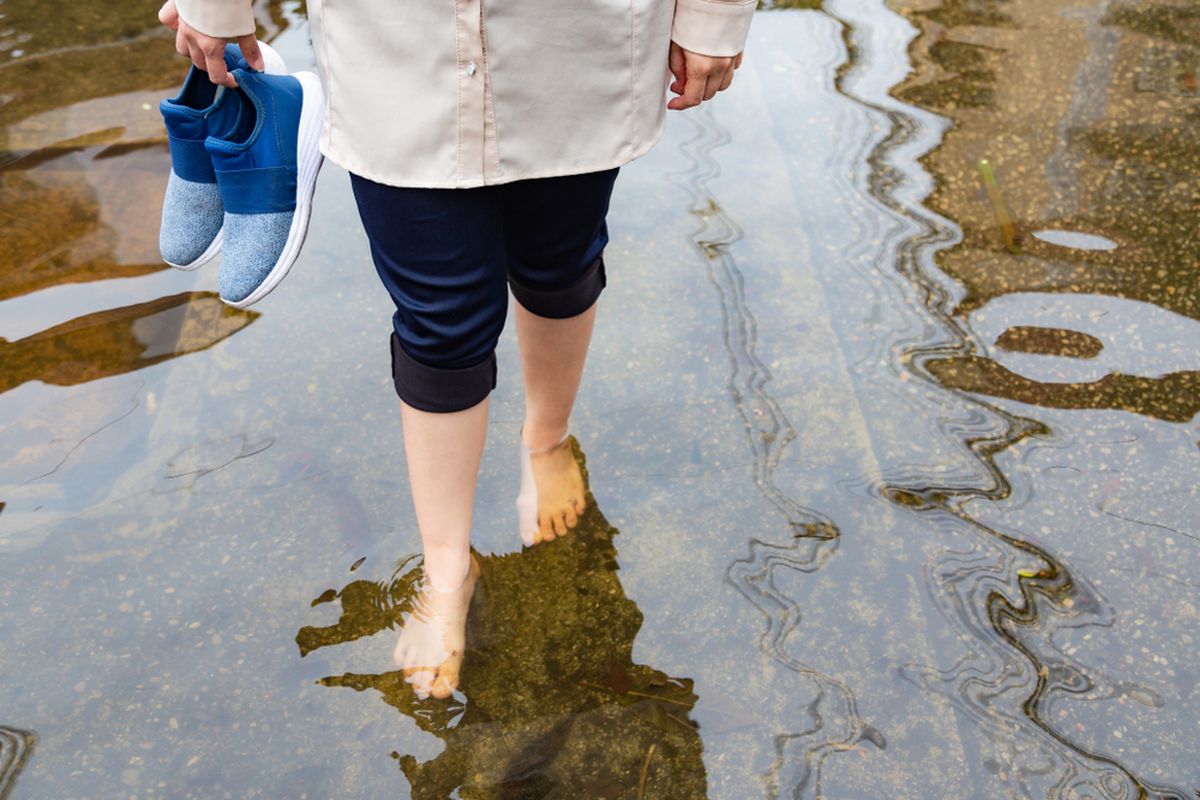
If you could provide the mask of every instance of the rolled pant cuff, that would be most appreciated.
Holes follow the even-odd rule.
[[[478,364],[463,368],[444,368],[427,365],[412,358],[404,349],[397,334],[393,332],[391,339],[392,370],[396,392],[404,403],[418,410],[439,413],[449,413],[471,408],[486,398],[496,385],[497,367],[494,352]]]
[[[553,319],[564,319],[576,316],[588,310],[596,301],[606,285],[606,275],[602,257],[597,257],[580,278],[566,287],[549,290],[535,289],[520,284],[510,275],[508,279],[513,296],[521,306],[536,316]]]

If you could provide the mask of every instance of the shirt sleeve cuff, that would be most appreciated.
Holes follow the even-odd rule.
[[[198,32],[214,37],[223,37],[230,38],[255,33],[256,24],[249,0],[176,0],[176,6],[181,19]]]
[[[671,39],[682,48],[695,53],[715,57],[735,56],[744,49],[751,21],[757,4],[755,0],[676,0]]]

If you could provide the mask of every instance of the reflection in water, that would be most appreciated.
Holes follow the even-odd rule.
[[[821,796],[821,767],[826,757],[867,742],[881,749],[887,745],[882,734],[860,718],[854,693],[847,684],[792,657],[784,647],[786,637],[802,622],[800,606],[777,588],[777,569],[809,574],[817,572],[837,550],[840,533],[830,517],[801,504],[778,487],[774,474],[788,445],[797,438],[797,431],[768,389],[772,373],[756,354],[756,320],[746,301],[742,271],[728,248],[743,236],[739,225],[724,212],[708,186],[721,173],[712,151],[729,142],[728,132],[707,112],[694,115],[695,133],[682,147],[691,162],[691,169],[674,180],[691,195],[691,209],[701,225],[692,235],[707,264],[709,280],[718,293],[722,315],[722,339],[730,360],[728,386],[754,458],[754,481],[760,492],[783,515],[786,539],[782,543],[752,538],[749,558],[731,564],[728,578],[768,619],[759,647],[769,656],[815,684],[815,698],[806,713],[813,722],[803,730],[775,737],[776,759],[765,781],[773,796]]]
[[[1200,238],[1193,235],[1200,187],[1200,139],[1195,136],[1195,109],[1187,103],[1159,101],[1178,94],[1180,81],[1194,80],[1195,72],[1179,71],[1186,58],[1160,59],[1164,48],[1195,58],[1195,10],[1181,4],[1160,2],[1075,4],[1059,0],[1029,8],[1007,0],[985,3],[945,0],[930,10],[906,12],[921,33],[911,47],[915,73],[896,90],[897,97],[952,118],[955,125],[927,162],[939,181],[927,203],[931,209],[954,219],[962,229],[963,243],[938,255],[938,268],[968,287],[960,312],[984,304],[991,298],[1014,290],[1101,293],[1145,300],[1193,318],[1200,318],[1200,286],[1189,273],[1200,256]],[[1003,250],[988,209],[977,201],[978,185],[963,165],[990,157],[1004,181],[1005,196],[1023,231],[1084,231],[1121,245],[1108,251],[1072,250],[1027,236],[1023,257],[1011,258]]]
[[[32,732],[0,725],[0,800],[5,800],[10,797],[18,775],[28,759],[36,741],[36,735]]]
[[[1058,384],[1035,381],[1013,372],[993,360],[977,355],[951,358],[926,360],[922,366],[946,388],[979,393],[1049,408],[1072,409],[1116,409],[1174,422],[1188,422],[1200,411],[1200,371],[1179,372],[1152,379],[1112,372],[1096,382]]]
[[[166,268],[158,256],[156,226],[146,224],[160,203],[169,163],[164,133],[156,109],[157,99],[178,80],[181,62],[150,7],[141,15],[116,14],[96,4],[78,3],[49,15],[41,3],[4,3],[4,33],[20,32],[22,56],[0,62],[0,204],[6,212],[0,215],[0,300],[65,283],[138,275]],[[65,25],[59,14],[80,18],[77,25]]]
[[[1010,351],[1051,355],[1073,358],[1093,358],[1103,350],[1103,342],[1098,338],[1082,332],[1059,328],[1050,328],[1027,325],[1019,325],[1006,329],[995,341],[997,347]]]
[[[1051,230],[1036,230],[1031,233],[1034,238],[1062,247],[1096,251],[1107,251],[1116,249],[1117,244],[1111,240],[1101,236],[1073,231]]]
[[[467,621],[460,693],[447,700],[417,699],[400,670],[371,674],[347,674],[323,678],[321,684],[379,691],[382,700],[413,720],[423,730],[444,741],[444,749],[428,762],[394,751],[415,798],[444,798],[458,790],[471,797],[701,798],[707,794],[699,726],[689,716],[697,701],[690,679],[672,677],[632,659],[633,642],[642,624],[642,613],[620,585],[614,540],[617,532],[601,514],[589,489],[588,509],[568,536],[514,553],[477,557],[481,572]],[[343,612],[331,627],[303,627],[296,636],[301,655],[391,630],[411,608],[423,576],[411,557],[402,561],[388,584],[359,580],[315,598],[313,606],[339,600]],[[586,481],[587,473],[578,444],[570,440]]]
[[[780,515],[775,531],[749,531],[745,558],[729,555],[728,580],[764,615],[767,661],[751,651],[713,649],[736,669],[746,662],[800,674],[800,713],[781,711],[760,784],[720,790],[701,760],[726,742],[701,717],[692,683],[632,661],[643,616],[618,581],[614,531],[593,506],[576,532],[519,554],[485,557],[467,633],[462,692],[449,701],[416,700],[401,671],[334,675],[322,681],[375,693],[445,745],[436,757],[405,755],[421,745],[384,742],[419,796],[815,797],[855,770],[886,782],[886,760],[928,753],[929,769],[965,777],[962,796],[1052,798],[1188,797],[1177,741],[1190,741],[1186,709],[1200,684],[1188,641],[1166,650],[1175,616],[1194,621],[1195,587],[1171,560],[1194,552],[1158,544],[1193,536],[1200,261],[1197,10],[1184,4],[1132,0],[778,0],[772,7],[822,8],[811,16],[834,21],[804,47],[837,49],[837,63],[816,65],[855,106],[837,143],[811,157],[811,191],[847,213],[829,216],[855,251],[811,249],[836,277],[844,267],[872,273],[856,286],[900,287],[871,314],[837,319],[831,359],[848,356],[881,471],[866,475],[850,503],[886,512],[898,531],[929,542],[924,595],[902,613],[877,600],[909,576],[901,565],[881,572],[868,630],[854,616],[838,567],[870,575],[870,562],[849,563],[875,529],[858,529],[856,508],[805,508],[788,474],[807,423],[778,386],[807,377],[763,364],[795,341],[759,342],[756,323],[776,324],[747,261],[734,261],[740,230],[710,186],[719,186],[714,150],[729,137],[710,115],[692,112],[691,170],[674,178],[692,197],[695,237],[722,312],[729,389],[751,455],[757,490]],[[0,798],[13,792],[13,776],[88,793],[72,753],[96,755],[88,776],[117,775],[141,745],[130,731],[151,729],[160,711],[121,711],[119,696],[145,687],[188,682],[214,664],[136,637],[188,609],[225,642],[195,652],[252,663],[232,684],[202,679],[193,695],[179,694],[182,727],[194,736],[169,741],[189,762],[165,759],[145,772],[156,777],[186,775],[201,754],[211,764],[195,791],[210,794],[220,772],[226,792],[245,795],[256,778],[203,746],[263,719],[277,720],[278,655],[250,643],[227,651],[235,624],[207,592],[230,577],[225,560],[206,577],[197,569],[189,607],[174,590],[154,608],[153,586],[193,528],[215,518],[211,549],[191,549],[199,562],[215,552],[237,566],[236,539],[220,529],[261,509],[278,514],[282,505],[330,514],[332,528],[357,550],[372,527],[376,497],[404,490],[402,484],[347,467],[336,454],[375,422],[368,403],[355,399],[344,415],[318,403],[300,413],[307,397],[271,410],[288,416],[290,431],[330,430],[302,447],[202,391],[209,376],[226,381],[248,361],[61,388],[195,353],[247,326],[254,315],[229,313],[210,294],[188,294],[107,310],[94,304],[79,311],[43,315],[79,318],[0,346],[3,398],[15,415],[3,428],[7,457],[0,459],[0,551],[17,565],[5,607],[24,597],[83,597],[103,617],[67,645],[38,616],[4,618],[10,634],[47,641],[29,697],[10,687],[9,701],[59,712],[75,739],[29,756],[33,735],[0,727]],[[59,285],[159,271],[154,225],[169,162],[155,105],[184,73],[154,15],[159,0],[61,4],[5,0],[0,28],[0,299],[61,311]],[[369,636],[390,637],[410,607],[421,573],[408,560],[383,586],[364,579],[314,603],[327,608],[338,599],[342,619],[329,627],[306,627],[296,636],[302,654]],[[919,638],[921,624],[947,631],[887,662],[908,684],[830,669],[808,646],[847,643],[884,661],[890,636]],[[940,754],[924,751],[925,734],[878,710],[896,696],[935,715],[945,709],[961,740]],[[60,690],[50,664],[97,679],[113,709],[97,715]],[[773,66],[748,62],[746,86],[729,102],[774,105]],[[297,4],[255,2],[265,39],[294,24]],[[912,73],[889,94],[872,65],[895,59],[911,44]],[[143,640],[163,661],[138,670],[103,656]],[[786,131],[806,123],[793,106],[768,115],[776,129],[759,141],[787,142]],[[986,158],[1007,210],[999,220],[979,181],[978,164]],[[154,621],[122,627],[120,605],[147,602]],[[304,725],[278,726],[264,756],[298,741]],[[787,233],[759,226],[748,239],[791,246]],[[848,616],[820,624],[819,591]],[[763,194],[761,211],[787,210],[792,198]],[[354,720],[354,693],[340,693],[336,714]],[[135,578],[107,595],[95,589],[116,574]],[[249,586],[265,577],[247,566],[240,574]],[[233,686],[232,711],[213,698]],[[113,735],[97,748],[96,719]],[[853,306],[829,292],[830,311]],[[1172,762],[1145,751],[1174,747]],[[280,623],[263,615],[257,633]]]
[[[1180,258],[1182,206],[1167,190],[1143,203],[1103,203],[1066,213],[1069,202],[1086,198],[1080,187],[1122,183],[1121,170],[1086,162],[1113,128],[1112,121],[1088,119],[1094,107],[1068,109],[1066,148],[1043,156],[1062,166],[1063,181],[1051,188],[1049,206],[1061,209],[1056,216],[1036,220],[1033,200],[1041,185],[1028,170],[1031,155],[1026,148],[1018,159],[995,153],[1012,178],[1007,183],[1020,224],[1102,232],[1129,244],[1116,251],[1073,254],[1041,247],[1034,240],[1020,258],[1005,253],[987,221],[987,208],[970,197],[978,191],[962,166],[986,152],[987,141],[1020,124],[997,81],[1036,51],[1074,59],[1073,49],[1027,40],[1011,48],[983,47],[981,31],[1018,27],[1030,32],[1052,10],[1003,2],[985,5],[947,0],[932,10],[909,13],[921,30],[912,48],[917,74],[895,96],[950,114],[957,125],[927,161],[939,181],[928,205],[962,223],[963,241],[947,248],[954,235],[937,217],[910,212],[929,231],[900,271],[916,286],[937,326],[922,342],[906,343],[900,356],[901,370],[947,390],[966,390],[1050,408],[1116,408],[1171,421],[1188,421],[1200,408],[1196,371],[1146,378],[1112,373],[1091,384],[1055,384],[1030,380],[974,353],[972,340],[958,316],[1004,292],[1034,290],[1110,293],[1147,300],[1183,314],[1195,314],[1195,284],[1179,272],[1193,257]],[[1014,486],[998,465],[996,457],[1025,439],[1052,435],[1042,422],[1013,415],[996,405],[959,397],[976,408],[973,420],[942,429],[972,453],[992,477],[990,484],[951,483],[929,476],[891,476],[879,488],[884,496],[922,516],[935,531],[971,531],[977,544],[969,551],[947,553],[928,567],[931,596],[947,619],[970,635],[975,649],[946,671],[910,664],[905,673],[918,684],[943,693],[991,739],[983,764],[1013,795],[1077,798],[1185,797],[1185,790],[1154,785],[1113,756],[1086,744],[1078,730],[1065,730],[1047,713],[1051,699],[1068,695],[1090,700],[1137,695],[1136,702],[1162,705],[1152,690],[1120,681],[1059,643],[1070,629],[1112,627],[1116,614],[1094,587],[1029,535],[979,523],[967,509],[972,498],[987,497],[998,503],[1013,497]],[[911,114],[882,97],[858,98],[891,109],[896,131],[870,160],[915,174],[915,162],[898,163],[897,148],[923,133]],[[1141,128],[1141,146],[1119,148],[1132,165],[1163,158],[1165,127]],[[1023,94],[1021,106],[1044,116],[1073,92],[1049,85],[1043,94]],[[1084,60],[1103,61],[1112,42],[1093,28]],[[967,296],[954,308],[939,269],[967,284]],[[880,199],[902,209],[880,182],[871,183]],[[960,26],[972,33],[956,42],[952,31]],[[1200,154],[1193,139],[1184,164]],[[1056,72],[1037,61],[1039,75]],[[1071,76],[1075,71],[1063,63],[1060,75]]]
[[[33,379],[59,386],[72,385],[145,368],[169,359],[207,349],[253,322],[259,314],[228,308],[212,292],[188,292],[135,305],[90,314],[13,342],[0,338],[0,361],[5,365],[0,377],[0,394]]]

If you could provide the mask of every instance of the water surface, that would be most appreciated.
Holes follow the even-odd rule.
[[[252,312],[233,312],[215,298],[215,266],[180,274],[158,262],[155,230],[169,160],[156,106],[184,72],[154,17],[157,3],[79,4],[50,16],[42,3],[4,1],[0,32],[0,796],[12,797],[1189,798],[1200,789],[1200,613],[1195,566],[1200,540],[1200,330],[1197,288],[1197,14],[1174,3],[1048,0],[830,0],[762,10],[734,88],[706,109],[672,116],[664,142],[621,174],[610,220],[609,282],[574,426],[591,489],[591,510],[567,539],[522,551],[515,523],[521,398],[514,340],[505,334],[478,499],[475,543],[484,573],[468,624],[462,692],[450,701],[415,700],[390,662],[396,623],[411,601],[420,562],[386,350],[391,303],[376,280],[344,171],[325,165],[306,251],[287,281]],[[306,25],[298,3],[259,4],[260,32],[297,68],[312,68]]]

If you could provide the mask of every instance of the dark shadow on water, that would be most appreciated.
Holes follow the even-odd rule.
[[[415,798],[444,798],[459,789],[473,797],[656,798],[702,798],[707,792],[699,725],[690,716],[698,700],[690,681],[632,661],[632,649],[644,615],[626,595],[619,578],[615,541],[618,531],[603,517],[589,489],[587,511],[567,537],[512,553],[478,557],[482,572],[467,621],[467,649],[461,677],[461,693],[448,700],[418,700],[399,670],[326,677],[321,684],[378,692],[381,699],[446,744],[442,752],[427,762],[393,751]],[[389,584],[359,580],[315,598],[313,606],[339,600],[343,614],[332,627],[303,627],[295,638],[302,654],[390,630],[410,608],[422,576],[414,556],[401,562]],[[576,443],[575,455],[587,475],[582,453]]]

